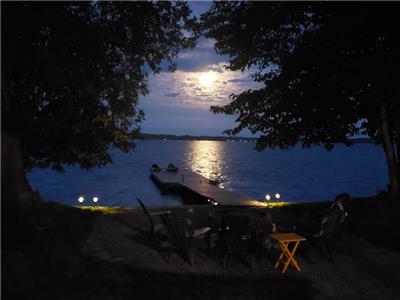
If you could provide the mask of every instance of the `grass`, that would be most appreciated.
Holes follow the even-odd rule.
[[[122,207],[116,207],[98,206],[79,206],[77,205],[73,207],[83,210],[85,210],[95,212],[99,212],[105,214],[112,214],[121,213],[127,211],[127,209]]]

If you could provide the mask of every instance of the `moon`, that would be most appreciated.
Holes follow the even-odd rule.
[[[201,73],[199,80],[200,78],[200,82],[202,86],[208,87],[212,86],[216,79],[216,77],[214,73],[212,72]]]

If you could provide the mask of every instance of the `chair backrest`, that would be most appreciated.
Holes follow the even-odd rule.
[[[250,218],[248,216],[240,215],[227,215],[223,217],[222,224],[223,235],[226,240],[231,248],[236,249],[247,249],[249,246],[249,242],[251,238],[250,222]]]
[[[233,234],[242,235],[247,235],[249,231],[250,219],[248,216],[240,215],[228,215],[224,216],[222,221],[224,228],[225,229]]]
[[[345,218],[344,212],[338,211],[333,212],[329,213],[322,218],[321,223],[321,229],[323,232],[321,238],[328,239],[329,239],[334,236],[337,231],[343,223],[343,218]]]
[[[136,199],[140,205],[148,220],[152,227],[154,226],[154,222],[149,212],[143,202],[138,198],[136,198]]]
[[[190,247],[190,240],[193,235],[192,223],[190,219],[177,217],[175,214],[171,213],[172,214],[166,214],[160,215],[160,218],[164,227],[166,230],[169,239],[172,244],[176,247]]]

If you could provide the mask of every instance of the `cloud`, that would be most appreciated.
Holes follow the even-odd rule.
[[[220,134],[223,130],[234,127],[234,116],[215,115],[208,111],[211,105],[225,105],[231,101],[230,94],[237,94],[249,89],[259,89],[261,85],[253,81],[249,76],[249,71],[232,71],[225,68],[229,57],[217,55],[213,48],[215,41],[209,39],[201,38],[198,43],[196,48],[182,52],[176,60],[177,68],[176,72],[169,72],[163,71],[155,75],[150,76],[148,80],[149,86],[149,94],[140,99],[140,106],[145,110],[146,120],[143,126],[143,131],[151,132],[185,134]],[[204,74],[212,72],[214,79],[211,83],[205,84],[203,79]]]
[[[143,98],[143,101],[154,101],[160,105],[172,107],[197,107],[207,109],[212,105],[226,105],[230,100],[230,94],[237,94],[249,89],[256,89],[261,86],[251,79],[248,72],[232,71],[221,68],[224,63],[217,65],[213,64],[206,66],[205,71],[198,72],[182,70],[178,70],[174,72],[162,72],[155,76],[149,79],[149,95]],[[215,79],[211,84],[205,85],[201,79],[203,74],[207,73],[209,69],[215,69],[219,67],[219,72],[213,71]]]
[[[233,83],[250,83],[254,81],[250,78],[234,78],[236,79],[232,79],[228,80],[228,82]]]
[[[219,64],[214,64],[207,66],[207,70],[210,71],[214,72],[223,73],[226,69],[226,67],[224,67],[228,64],[224,61],[222,62],[217,63]]]
[[[170,97],[177,97],[181,94],[177,92],[176,93],[172,93],[166,94],[163,96]]]
[[[209,65],[215,65],[221,62],[226,61],[226,57],[217,56],[213,49],[198,49],[193,51],[190,55],[179,57],[176,61],[177,69],[185,71],[192,72],[205,71]]]
[[[193,49],[188,49],[180,53],[178,57],[175,61],[177,65],[177,69],[184,71],[190,72],[194,72],[205,71],[209,68],[216,68],[219,73],[220,63],[227,61],[228,57],[226,56],[217,55],[216,51],[214,49],[215,40],[202,37],[198,41],[196,47]]]
[[[197,46],[203,48],[213,48],[217,40],[210,38],[201,37],[197,42]]]

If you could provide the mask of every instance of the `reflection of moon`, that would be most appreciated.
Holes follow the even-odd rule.
[[[210,86],[214,83],[215,79],[215,74],[211,72],[206,72],[208,73],[202,73],[200,76],[200,83],[204,86]]]
[[[218,180],[221,178],[224,159],[223,145],[219,142],[215,141],[196,141],[191,144],[191,148],[190,153],[187,160],[187,163],[193,172],[196,172],[205,177],[212,180]]]

